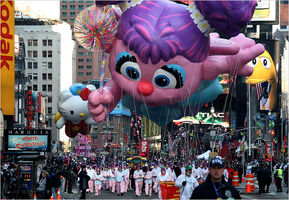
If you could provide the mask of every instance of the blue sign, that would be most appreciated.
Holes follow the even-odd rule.
[[[131,113],[129,109],[123,106],[122,101],[121,99],[114,109],[110,114],[115,115],[120,115],[131,116]]]
[[[48,135],[8,135],[8,151],[11,150],[21,151],[25,150],[36,151],[46,151],[48,148]]]
[[[32,173],[33,165],[31,164],[20,164],[19,167],[20,183],[22,189],[24,189],[28,190],[32,189]]]

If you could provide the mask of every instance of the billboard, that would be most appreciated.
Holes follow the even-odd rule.
[[[262,24],[260,23],[267,24],[278,24],[279,20],[279,2],[275,0],[257,0],[258,4],[256,8],[253,16],[251,20],[251,23],[254,24]]]
[[[50,151],[50,140],[51,130],[4,130],[7,132],[5,133],[6,139],[6,149],[9,151]]]
[[[14,34],[15,30],[14,29],[14,0],[5,1],[1,0],[1,55],[0,53],[1,61],[1,107],[4,115],[14,115],[14,109],[15,89],[14,91],[15,85],[15,69],[14,46]]]

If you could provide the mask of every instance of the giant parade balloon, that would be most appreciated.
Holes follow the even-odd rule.
[[[95,91],[95,86],[91,85],[86,86],[82,84],[77,83],[72,85],[69,89],[61,91],[59,96],[57,105],[58,111],[54,119],[57,129],[61,129],[65,124],[65,132],[68,137],[73,138],[79,133],[84,135],[88,134],[90,129],[90,125],[96,122],[91,118],[90,113],[87,106],[88,102],[83,100],[79,95],[85,96],[83,88],[87,88],[91,91]]]
[[[88,108],[93,119],[97,122],[104,120],[122,98],[125,106],[139,114],[144,115],[160,125],[164,125],[173,120],[178,119],[185,115],[196,115],[201,106],[214,100],[222,92],[222,88],[217,78],[219,74],[226,73],[232,75],[250,76],[254,69],[246,64],[265,51],[263,45],[259,44],[239,33],[250,21],[257,3],[256,1],[195,1],[188,5],[166,0],[149,1],[133,0],[126,2],[119,3],[121,11],[109,5],[114,1],[100,2],[96,1],[96,5],[90,8],[97,11],[93,20],[87,20],[85,24],[76,22],[76,37],[86,49],[100,49],[110,54],[108,66],[111,74],[111,78],[102,90],[95,90],[88,95]],[[231,39],[221,39],[217,33],[212,33],[214,29],[223,34],[227,35]],[[87,19],[89,11],[85,9],[85,13],[80,13],[79,22],[82,17]],[[104,23],[105,19],[110,19],[110,24]]]

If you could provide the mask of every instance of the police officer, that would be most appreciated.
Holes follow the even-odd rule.
[[[227,199],[232,198],[237,199],[241,199],[239,192],[229,183],[224,180],[223,171],[224,173],[224,161],[219,157],[217,158],[213,158],[210,162],[209,174],[206,179],[204,183],[199,185],[193,192],[191,199]]]

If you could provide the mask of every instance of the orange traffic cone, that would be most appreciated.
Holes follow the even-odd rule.
[[[249,182],[247,182],[246,187],[246,193],[251,193],[251,187]]]
[[[36,194],[34,194],[34,198],[32,199],[37,200],[37,198]]]
[[[57,195],[57,199],[60,199],[61,200],[60,190],[58,190]]]
[[[51,194],[50,200],[54,200],[53,194],[52,196]]]

